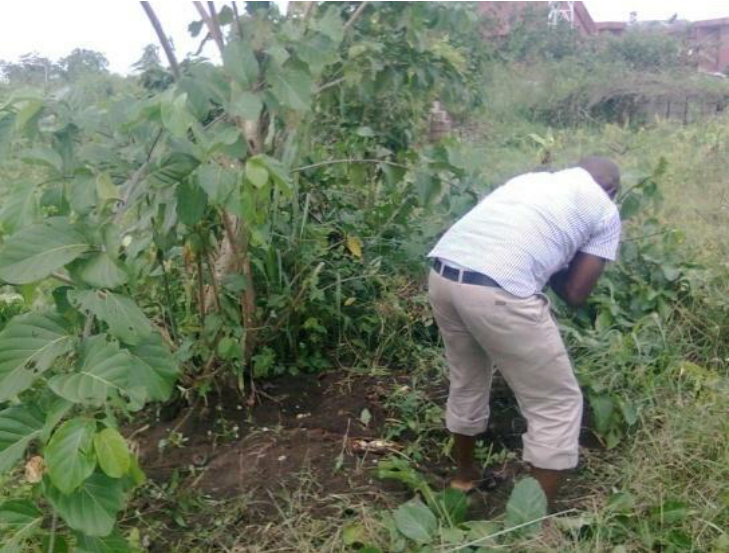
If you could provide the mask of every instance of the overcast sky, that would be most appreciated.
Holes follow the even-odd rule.
[[[140,57],[144,45],[158,42],[138,2],[127,0],[62,0],[64,1],[3,2],[0,24],[0,59],[15,61],[22,54],[34,51],[55,60],[67,54],[74,48],[85,48],[100,51],[109,58],[112,71],[127,73],[131,64]],[[630,11],[637,11],[639,19],[666,19],[677,13],[680,18],[696,20],[729,16],[729,2],[725,0],[660,0],[594,0],[585,2],[595,21],[614,20],[627,20]],[[197,42],[187,33],[187,24],[198,17],[191,1],[152,1],[152,3],[168,34],[172,36],[180,57],[197,49]],[[212,44],[205,53],[213,54]]]

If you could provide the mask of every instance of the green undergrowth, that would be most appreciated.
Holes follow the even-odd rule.
[[[610,268],[586,309],[574,313],[554,302],[593,419],[592,431],[602,443],[603,450],[585,453],[579,472],[580,501],[561,503],[561,512],[524,533],[514,521],[514,506],[490,521],[473,521],[457,496],[446,499],[430,474],[434,459],[447,459],[450,444],[443,426],[444,364],[422,286],[392,298],[411,332],[396,338],[410,361],[407,380],[395,383],[386,405],[390,414],[382,437],[403,444],[400,455],[380,463],[373,475],[399,481],[412,491],[408,500],[377,492],[330,497],[311,475],[301,477],[301,488],[275,499],[280,524],[268,527],[252,526],[251,534],[237,542],[253,551],[286,550],[313,551],[484,551],[504,549],[519,551],[726,551],[729,507],[727,425],[725,414],[729,400],[727,329],[729,322],[722,255],[728,245],[720,224],[714,225],[696,215],[696,210],[713,208],[702,192],[726,187],[720,163],[727,150],[723,119],[698,126],[664,123],[636,130],[613,125],[564,131],[531,125],[529,134],[521,135],[521,128],[477,140],[472,148],[481,150],[490,162],[482,174],[481,193],[524,168],[548,154],[554,167],[563,167],[589,152],[609,152],[623,167],[625,238],[620,262]],[[482,442],[478,457],[485,467],[518,457],[520,452]],[[375,374],[383,374],[383,367],[374,360],[363,358]],[[313,506],[325,503],[330,510],[311,516]],[[522,480],[518,490],[528,490],[528,480]],[[537,509],[530,516],[538,519],[545,514]],[[449,217],[461,214],[454,208]]]
[[[719,106],[728,97],[726,82],[695,74],[672,39],[634,35],[586,49],[573,34],[518,35],[501,47],[485,43],[470,6],[433,3],[326,4],[282,18],[272,6],[251,4],[241,19],[228,5],[218,13],[225,36],[222,67],[199,59],[185,59],[177,76],[152,58],[138,77],[118,78],[101,71],[68,83],[28,74],[18,83],[7,73],[0,88],[0,258],[0,423],[0,529],[4,551],[139,551],[152,546],[181,551],[566,551],[726,551],[729,507],[726,411],[729,403],[727,265],[729,118],[718,113],[688,125],[647,117],[640,102],[690,94]],[[590,410],[591,430],[604,447],[584,454],[578,485],[584,496],[549,518],[533,480],[520,479],[503,512],[488,520],[473,520],[462,495],[441,490],[432,473],[448,464],[450,445],[443,419],[445,365],[425,289],[426,253],[442,232],[495,186],[529,169],[564,168],[595,152],[615,158],[625,175],[620,202],[625,229],[620,261],[608,269],[586,308],[572,312],[555,300],[555,308]],[[143,482],[135,445],[118,432],[162,409],[216,402],[216,390],[265,391],[265,380],[332,371],[342,366],[369,373],[385,387],[387,421],[380,437],[396,442],[398,455],[382,460],[370,476],[396,481],[408,491],[386,494],[378,486],[334,496],[303,466],[295,486],[261,498],[214,499],[194,493],[180,482],[186,467],[178,467],[168,483]],[[455,133],[438,144],[427,144],[427,113],[437,97],[460,123]],[[477,455],[485,467],[518,458],[519,449],[482,442]],[[186,437],[176,431],[165,439],[175,447],[184,448]],[[264,523],[256,512],[264,506],[272,514]],[[197,36],[204,22],[193,22],[189,30]]]
[[[562,130],[530,127],[528,135],[501,127],[476,145],[491,162],[482,187],[483,192],[524,169],[524,159],[532,159],[536,167],[547,158],[553,168],[564,167],[590,152],[602,152],[616,159],[625,173],[622,205],[625,233],[620,262],[609,268],[586,309],[572,313],[557,303],[557,312],[594,420],[593,430],[606,450],[581,468],[581,482],[592,491],[578,510],[547,523],[541,535],[521,542],[500,520],[491,521],[492,545],[526,550],[719,551],[726,550],[729,498],[726,477],[728,463],[726,411],[729,400],[727,329],[729,323],[724,262],[727,243],[721,199],[727,184],[722,162],[729,150],[726,117],[684,127],[668,122],[638,129],[613,125]],[[385,514],[379,531],[367,534],[375,550],[468,551],[469,527],[456,524],[415,501]],[[448,453],[439,410],[421,384],[427,379],[413,378],[411,387],[392,401],[397,413],[389,434],[396,437],[409,430],[416,436],[405,451],[411,461],[399,469],[410,471],[424,461],[423,451]],[[419,521],[417,527],[428,535],[414,533],[403,517],[404,508]],[[428,502],[421,486],[413,485],[417,496]],[[483,455],[484,466],[495,460],[492,455]],[[364,531],[356,524],[352,536]]]

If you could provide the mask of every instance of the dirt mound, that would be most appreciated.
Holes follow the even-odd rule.
[[[358,490],[366,492],[384,491],[405,497],[409,494],[401,484],[376,480],[372,471],[378,458],[395,450],[382,439],[388,414],[385,406],[390,395],[408,380],[404,374],[385,378],[341,371],[320,375],[283,379],[264,384],[264,400],[252,409],[245,407],[241,398],[234,394],[210,400],[206,406],[188,409],[169,423],[157,423],[136,431],[142,465],[150,477],[157,482],[166,482],[176,471],[182,487],[219,499],[243,496],[255,504],[255,516],[265,517],[273,514],[275,507],[272,497],[297,488],[305,481],[315,482],[326,497]],[[492,415],[485,439],[499,450],[518,452],[525,423],[518,414],[513,397],[504,383],[497,380],[492,393]],[[514,481],[526,473],[526,467],[518,460],[518,454],[491,468],[496,484],[487,495],[473,497],[472,513],[487,518],[502,511]],[[433,451],[417,468],[429,476],[436,486],[445,485],[452,464],[442,451]],[[446,391],[443,382],[434,382],[429,396],[444,400]],[[594,446],[590,431],[584,431],[582,445]],[[403,447],[410,437],[415,441],[418,436],[401,435]]]
[[[187,472],[185,485],[211,496],[223,498],[244,495],[265,499],[270,492],[298,483],[303,471],[326,485],[327,493],[339,493],[370,481],[373,455],[353,451],[353,444],[379,437],[386,417],[383,405],[386,391],[381,381],[368,376],[337,373],[327,373],[318,378],[311,377],[289,378],[267,384],[264,391],[267,397],[253,409],[243,407],[241,398],[232,395],[209,402],[219,407],[197,408],[182,414],[175,420],[137,431],[135,438],[140,446],[141,463],[150,478],[165,482],[175,470]]]

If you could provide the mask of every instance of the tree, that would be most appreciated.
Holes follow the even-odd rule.
[[[153,44],[149,44],[144,47],[141,57],[132,66],[136,71],[143,72],[148,70],[162,67],[161,60],[159,54],[159,46]]]
[[[17,62],[0,61],[0,73],[7,82],[12,85],[41,86],[47,86],[53,81],[58,79],[62,73],[61,67],[49,59],[41,56],[34,52],[22,55]]]
[[[65,74],[66,79],[70,81],[76,80],[81,76],[93,74],[107,74],[109,62],[105,55],[99,52],[91,50],[76,48],[69,55],[64,57],[59,60],[58,64],[60,68]]]
[[[139,73],[140,82],[145,89],[152,91],[159,91],[167,89],[173,83],[173,76],[163,67],[159,53],[159,46],[153,44],[149,44],[144,47],[142,55],[131,67]]]
[[[0,212],[0,281],[43,296],[44,309],[12,318],[0,334],[0,401],[13,403],[0,413],[0,472],[20,462],[31,443],[38,442],[48,471],[35,490],[82,542],[117,550],[114,522],[127,494],[142,478],[134,456],[116,429],[116,421],[176,392],[176,379],[195,391],[200,381],[237,387],[253,401],[257,378],[324,367],[324,339],[343,327],[357,334],[363,348],[383,338],[367,313],[354,323],[342,316],[343,298],[354,297],[378,275],[380,261],[365,262],[369,246],[360,235],[378,242],[379,251],[401,251],[402,233],[434,206],[445,205],[449,185],[467,174],[467,158],[453,149],[420,150],[416,137],[434,97],[447,87],[453,98],[468,98],[466,51],[450,42],[448,35],[466,32],[452,10],[437,3],[358,3],[314,4],[302,17],[282,18],[273,7],[245,15],[195,3],[221,54],[222,65],[194,59],[177,64],[170,43],[163,43],[173,74],[161,68],[156,50],[147,46],[138,67],[164,73],[168,84],[93,105],[84,83],[71,83],[71,94],[17,94],[0,109],[0,162],[29,177],[17,183]],[[6,507],[22,513],[32,531],[44,532],[43,515],[31,500]],[[83,53],[81,68],[101,67],[101,60]],[[168,40],[157,21],[159,40]],[[19,550],[28,533],[17,536]]]

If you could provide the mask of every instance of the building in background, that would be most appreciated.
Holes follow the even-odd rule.
[[[478,8],[481,14],[491,21],[491,25],[487,29],[488,36],[502,37],[507,35],[511,32],[515,25],[529,17],[534,21],[540,20],[553,25],[565,23],[577,30],[582,36],[593,35],[596,31],[595,24],[583,2],[579,1],[571,2],[555,2],[526,1],[522,2],[478,2]]]
[[[729,68],[729,17],[726,18],[698,21],[691,24],[689,31],[689,37],[699,50],[697,54],[700,69],[714,73],[725,73]]]
[[[729,17],[724,18],[691,22],[679,19],[675,16],[665,21],[638,21],[636,12],[631,13],[629,21],[594,22],[584,2],[549,2],[528,1],[524,2],[478,2],[478,10],[489,22],[485,31],[488,36],[497,38],[507,36],[517,25],[528,18],[533,22],[542,22],[546,25],[568,24],[582,36],[609,35],[618,36],[632,28],[636,28],[684,35],[694,49],[699,70],[711,73],[726,73],[729,69]]]

